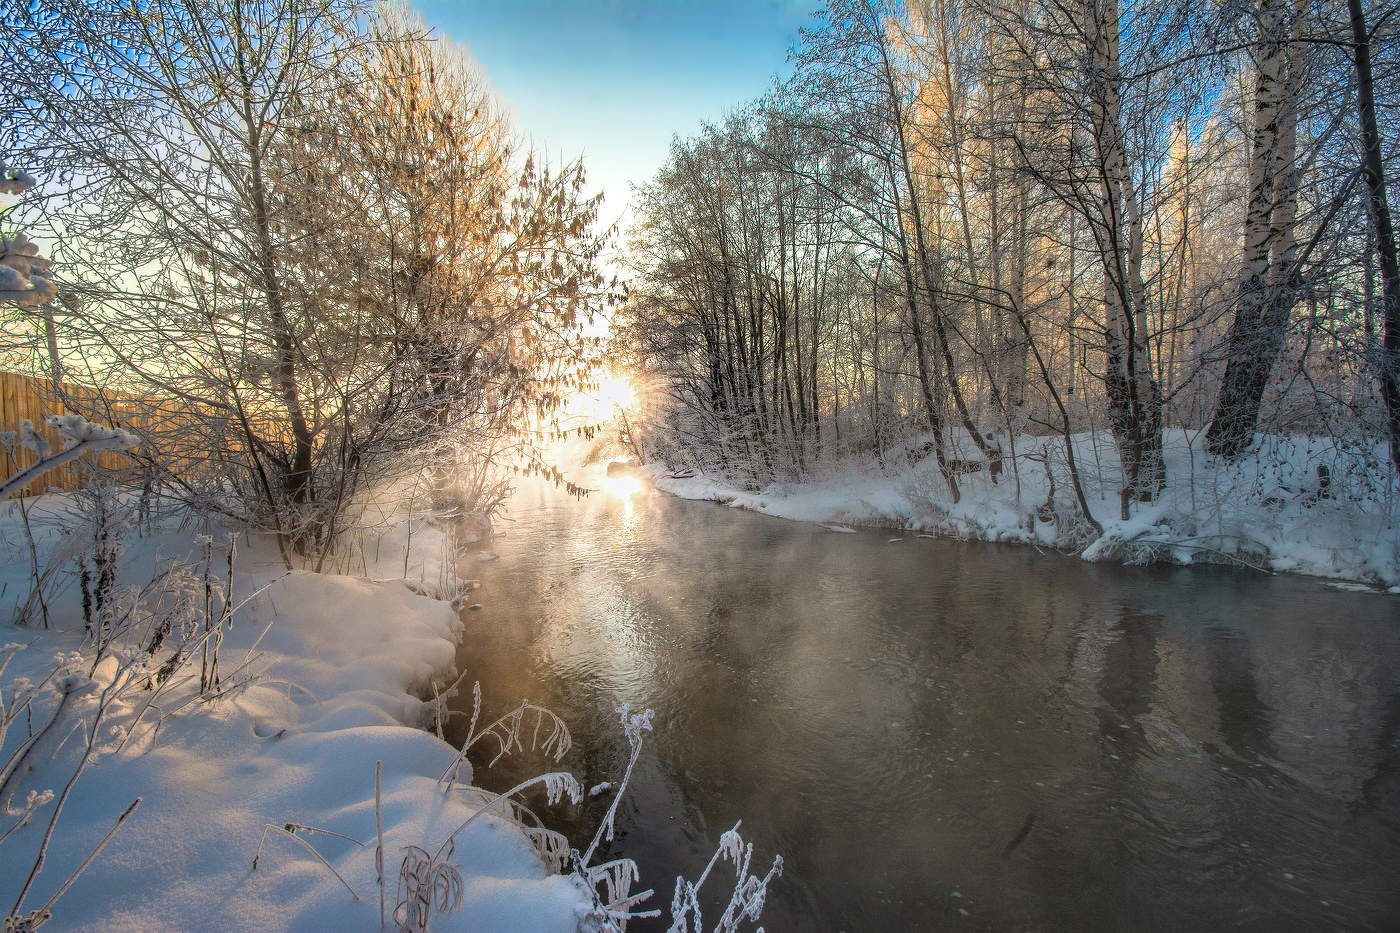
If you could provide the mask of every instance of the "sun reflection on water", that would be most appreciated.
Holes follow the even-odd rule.
[[[634,497],[641,491],[643,484],[637,476],[618,475],[620,476],[603,476],[601,485],[603,490],[609,497],[619,500],[619,508],[622,521],[622,531],[626,533],[631,531],[635,518]]]

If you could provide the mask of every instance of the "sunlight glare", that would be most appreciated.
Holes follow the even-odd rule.
[[[642,484],[640,479],[634,476],[605,476],[602,480],[602,488],[610,495],[627,500],[640,491]]]
[[[572,412],[593,421],[604,421],[612,417],[620,409],[625,410],[633,408],[636,403],[636,391],[629,377],[621,373],[612,372],[600,379],[597,390],[576,396],[571,407]]]

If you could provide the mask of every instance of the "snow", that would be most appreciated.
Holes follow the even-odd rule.
[[[970,539],[1064,547],[1087,560],[1119,560],[1131,563],[1216,561],[1275,571],[1296,572],[1394,590],[1400,583],[1400,493],[1382,447],[1360,453],[1323,438],[1262,436],[1253,457],[1225,465],[1205,452],[1203,433],[1174,428],[1165,433],[1168,486],[1155,503],[1134,503],[1130,519],[1119,519],[1119,466],[1107,433],[1074,435],[1075,451],[1090,508],[1105,532],[1095,540],[1086,527],[1065,528],[1036,514],[1048,496],[1045,464],[1026,455],[1047,453],[1055,473],[1057,511],[1062,519],[1074,511],[1061,439],[1024,436],[1017,438],[1019,485],[1009,456],[1000,481],[994,486],[985,472],[960,475],[961,499],[955,504],[931,456],[911,463],[909,457],[850,461],[810,471],[804,481],[774,483],[754,493],[725,478],[703,474],[678,479],[664,463],[645,468],[656,488],[684,498],[712,501],[788,519],[818,523],[835,532],[861,526],[891,528]],[[907,446],[917,450],[918,437]]]
[[[234,603],[244,600],[220,646],[221,669],[231,687],[223,698],[179,707],[193,689],[181,688],[137,718],[150,694],[137,685],[120,693],[96,738],[94,759],[74,785],[23,911],[41,907],[137,796],[141,805],[55,906],[45,929],[161,930],[172,929],[306,930],[380,928],[376,867],[375,770],[381,761],[387,909],[392,913],[399,865],[407,845],[433,851],[490,796],[467,785],[445,792],[437,781],[456,751],[420,727],[428,713],[419,693],[450,676],[461,625],[449,603],[414,592],[443,573],[433,553],[445,553],[438,533],[422,527],[413,533],[415,583],[365,576],[285,572],[269,542],[239,538]],[[570,876],[551,875],[520,827],[492,811],[456,837],[452,859],[463,875],[461,910],[432,920],[433,930],[574,931],[593,901]],[[52,627],[0,625],[0,643],[18,646],[0,684],[7,705],[46,678],[60,653],[73,662],[85,639],[77,585],[71,578],[50,603]],[[0,815],[0,834],[16,820],[29,790],[59,792],[83,754],[83,734],[67,735],[65,726],[39,744],[19,773],[10,816]],[[120,579],[141,583],[167,558],[198,558],[204,545],[199,532],[172,519],[138,537],[128,533]],[[0,503],[0,619],[28,593],[29,557],[18,505]],[[0,898],[8,912],[30,869],[55,805],[50,801],[0,846]],[[71,711],[89,722],[105,688],[119,689],[131,649],[115,647],[87,683],[87,661],[73,665]],[[28,503],[40,557],[61,547],[75,497],[51,494]],[[364,843],[298,829],[360,897],[359,901],[295,839],[278,830],[268,832],[256,870],[250,867],[266,824],[317,827]],[[384,545],[358,563],[372,575],[402,573],[404,553]],[[33,701],[29,719],[37,730],[60,700],[53,677]],[[0,764],[28,734],[23,713],[10,726]],[[206,528],[214,539],[212,567],[221,569],[225,536]],[[240,667],[258,676],[240,689]]]

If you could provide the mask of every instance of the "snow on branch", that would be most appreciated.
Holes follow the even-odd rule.
[[[52,263],[40,254],[37,246],[22,233],[11,236],[0,236],[0,302],[13,302],[23,306],[38,305],[56,296],[57,288],[47,276]]]
[[[48,276],[52,263],[40,254],[38,247],[21,232],[11,236],[0,236],[0,303],[11,302],[26,307],[41,304],[55,296],[57,288]],[[0,194],[18,195],[32,188],[36,182],[32,175],[0,162]]]
[[[15,195],[23,193],[33,187],[36,183],[35,178],[22,170],[0,163],[0,194],[6,194]]]
[[[111,428],[90,422],[76,414],[49,415],[45,422],[65,439],[63,449],[56,453],[28,419],[22,420],[20,428],[20,443],[39,458],[37,462],[0,484],[0,499],[4,499],[14,492],[27,486],[36,479],[85,454],[129,450],[141,441],[136,435],[119,428]]]
[[[47,424],[65,438],[64,451],[69,450],[79,445],[88,444],[88,451],[117,450],[129,450],[140,442],[139,436],[119,428],[112,428],[91,422],[76,414],[49,415],[45,420]]]

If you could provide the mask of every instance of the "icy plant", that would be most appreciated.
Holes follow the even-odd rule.
[[[86,553],[78,558],[84,628],[97,648],[94,664],[103,656],[106,646],[114,635],[115,591],[119,559],[124,549],[124,537],[129,525],[129,515],[120,507],[115,490],[109,483],[95,482],[78,492],[77,498],[87,526],[85,536]]]
[[[455,758],[438,780],[450,790],[457,781],[461,766],[470,751],[476,744],[489,736],[496,744],[496,754],[487,765],[493,765],[508,753],[525,751],[521,735],[529,725],[530,750],[538,750],[557,761],[563,760],[573,742],[566,725],[552,711],[523,700],[519,706],[479,731],[477,727],[482,701],[480,682],[473,682],[473,707],[467,736]],[[445,702],[455,696],[465,676],[465,672],[446,690],[439,693],[434,686],[434,707],[440,735],[442,722],[453,713],[443,713]]]
[[[94,425],[75,415],[50,416],[47,422],[66,438],[64,449],[55,454],[48,441],[27,418],[21,423],[19,432],[0,433],[0,442],[13,474],[11,478],[0,484],[0,501],[76,457],[105,450],[128,449],[137,443],[137,438],[123,431]],[[58,588],[63,565],[84,542],[73,537],[42,566],[29,518],[29,508],[22,498],[17,504],[25,534],[31,574],[29,595],[14,617],[14,624],[24,625],[38,616],[47,628],[49,620],[48,595]],[[29,450],[37,459],[30,467],[20,470],[14,454],[17,446]]]
[[[225,554],[225,584],[221,593],[212,578],[213,544],[211,536],[204,536],[202,541],[204,558],[203,585],[203,630],[205,635],[201,649],[200,695],[216,690],[220,687],[220,678],[218,670],[219,650],[225,629],[231,626],[233,606],[232,599],[236,550],[235,537],[229,537]],[[213,607],[216,595],[221,608],[216,616]]]
[[[398,892],[393,917],[400,930],[415,933],[426,931],[433,915],[454,912],[460,905],[462,884],[459,870],[451,862],[457,836],[496,805],[532,787],[543,786],[550,806],[567,796],[573,804],[582,800],[582,788],[573,776],[565,772],[549,772],[527,780],[485,803],[451,832],[433,854],[418,846],[407,846],[399,871]]]
[[[738,832],[739,822],[722,836],[719,846],[699,878],[693,883],[677,876],[671,908],[672,921],[667,933],[704,933],[698,893],[718,860],[722,857],[730,862],[736,869],[735,886],[720,918],[713,929],[715,933],[736,933],[744,920],[757,921],[766,901],[768,883],[782,874],[783,862],[781,855],[776,855],[771,867],[762,878],[749,873],[753,852],[752,843],[744,843]]]
[[[107,717],[134,680],[130,666],[117,670],[109,683],[100,690],[90,722],[81,724],[85,740],[80,757],[55,799],[51,790],[29,791],[19,821],[20,825],[51,798],[54,802],[41,841],[24,881],[4,920],[4,930],[35,930],[52,917],[52,907],[95,858],[140,804],[141,798],[137,798],[123,811],[107,834],[40,908],[26,912],[24,906],[28,893],[42,870],[62,812],[75,785],[93,759],[98,736]],[[61,699],[47,725],[19,746],[4,763],[0,791],[6,813],[12,811],[10,804],[20,780],[34,769],[28,759],[43,737],[50,734],[57,736],[54,752],[75,730],[59,727],[71,697],[92,695],[97,687],[80,673],[81,659],[60,655],[45,682],[52,682],[61,694]],[[6,709],[5,726],[14,721],[10,710]],[[15,652],[7,648],[6,663]]]
[[[18,913],[25,893],[22,891],[11,916],[4,918],[3,925],[4,933],[36,930],[51,918],[54,905],[103,850],[123,824],[141,804],[143,798],[137,797],[118,817],[115,823],[79,865],[41,907],[26,914]],[[36,867],[40,866],[55,824],[51,822]],[[32,871],[26,889],[35,875]]]
[[[653,711],[649,709],[634,714],[625,702],[617,710],[630,747],[629,761],[612,803],[583,856],[575,855],[575,872],[593,896],[595,906],[585,919],[583,928],[601,933],[625,930],[628,919],[658,917],[660,910],[637,911],[633,909],[652,895],[651,889],[631,895],[629,887],[639,879],[637,867],[632,859],[623,858],[593,866],[589,864],[600,842],[613,839],[615,815],[639,757],[644,733],[652,730]],[[777,855],[767,873],[760,878],[749,873],[753,852],[751,844],[745,844],[739,835],[738,823],[722,836],[719,847],[698,879],[691,883],[678,875],[671,908],[672,921],[667,933],[703,933],[699,892],[718,860],[722,857],[734,865],[736,872],[735,886],[713,933],[737,933],[743,920],[757,921],[765,903],[768,884],[782,873],[783,859]]]
[[[5,688],[0,688],[0,748],[4,747],[11,727],[23,714],[29,727],[29,737],[12,750],[9,756],[0,761],[0,796],[11,776],[20,766],[37,739],[32,727],[31,701],[59,674],[60,666],[56,666],[37,686],[27,678],[16,678]],[[28,791],[22,808],[17,809],[8,802],[0,798],[0,814],[7,818],[15,818],[14,822],[0,831],[0,843],[25,824],[36,811],[54,798],[50,789]],[[11,643],[0,649],[0,676],[4,672],[11,660],[23,649],[22,645]]]
[[[376,878],[379,891],[379,906],[380,926],[384,925],[385,918],[384,871],[384,842],[382,812],[382,760],[376,762],[375,779],[375,816],[377,845],[375,853],[376,873]]]
[[[279,826],[272,824],[265,824],[251,866],[251,870],[256,870],[260,861],[263,847],[269,832],[275,832],[294,840],[311,853],[314,858],[336,877],[351,895],[353,900],[360,901],[359,896],[354,889],[338,871],[326,860],[324,856],[299,833],[319,833],[351,842],[362,848],[365,844],[349,836],[336,832],[293,822],[287,822]]]
[[[51,735],[58,736],[53,743],[62,743],[64,736],[64,715],[73,696],[88,693],[86,679],[80,672],[84,665],[81,654],[60,652],[53,658],[53,666],[37,688],[27,682],[11,684],[10,699],[0,731],[0,743],[8,736],[9,726],[25,711],[28,730],[27,738],[15,746],[0,766],[0,809],[12,813],[14,797],[24,776],[34,769],[30,759]],[[61,698],[38,730],[34,730],[31,712],[35,699],[46,692],[44,688],[51,684]],[[21,646],[12,645],[6,663]],[[41,793],[51,797],[53,792],[46,790]]]
[[[561,834],[541,826],[523,826],[522,830],[551,874],[556,874],[565,870],[571,857],[571,850],[567,838]],[[516,818],[518,822],[523,822],[518,814]]]
[[[612,841],[615,830],[614,823],[617,810],[640,754],[643,742],[643,733],[652,731],[653,710],[646,709],[640,713],[632,713],[629,703],[624,702],[617,709],[624,732],[629,744],[630,751],[628,763],[614,799],[588,848],[580,860],[581,868],[588,865],[600,842],[605,837],[607,841]]]
[[[273,580],[234,603],[225,596],[216,614],[205,601],[201,612],[195,596],[217,586],[208,575],[194,574],[191,565],[173,561],[136,595],[134,616],[142,622],[132,630],[144,632],[138,647],[125,651],[136,658],[143,676],[144,699],[126,726],[118,750],[128,742],[149,712],[155,714],[148,742],[152,741],[165,721],[194,706],[229,696],[257,681],[259,674],[254,665],[260,659],[257,648],[272,626],[270,621],[247,650],[242,660],[224,675],[218,675],[219,645],[224,630],[231,626],[240,609],[271,587]],[[192,671],[195,657],[201,660],[199,672]],[[154,663],[164,650],[170,651],[159,664]],[[197,690],[184,689],[197,681]]]
[[[400,930],[410,933],[426,933],[431,916],[453,913],[461,907],[463,883],[460,871],[450,862],[453,847],[449,847],[446,860],[436,861],[425,849],[411,845],[406,847],[400,870],[394,919]]]
[[[616,710],[628,742],[630,751],[628,763],[610,806],[585,852],[580,856],[574,853],[574,873],[593,898],[594,906],[586,921],[591,928],[600,931],[624,930],[628,919],[658,917],[660,910],[634,911],[635,907],[655,893],[650,889],[634,894],[630,893],[631,884],[639,879],[638,868],[632,859],[622,858],[595,865],[590,863],[601,841],[611,841],[614,837],[616,813],[629,782],[642,748],[644,733],[652,730],[653,710],[647,709],[639,713],[633,713],[629,703],[624,702]]]

